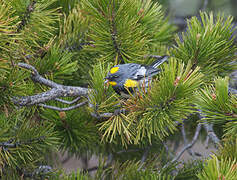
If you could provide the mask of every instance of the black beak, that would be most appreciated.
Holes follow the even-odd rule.
[[[106,80],[110,80],[112,78],[111,75],[107,75],[104,79]]]

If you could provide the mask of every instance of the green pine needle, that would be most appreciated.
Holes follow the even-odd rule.
[[[136,124],[136,136],[135,143],[138,143],[144,139],[148,138],[151,144],[151,137],[156,136],[162,140],[162,139],[175,131],[177,122],[182,122],[182,120],[195,111],[193,104],[195,101],[195,91],[200,87],[202,83],[203,75],[199,71],[199,67],[194,70],[191,69],[191,62],[188,63],[187,66],[173,59],[170,59],[169,64],[165,64],[159,77],[159,81],[152,82],[150,90],[146,93],[139,98],[135,97],[130,100],[128,100],[127,107],[130,111],[130,112],[126,117],[132,122]]]
[[[234,18],[230,16],[226,18],[220,14],[214,17],[213,13],[208,14],[204,12],[200,12],[201,21],[197,17],[193,17],[186,22],[188,27],[187,32],[183,32],[181,37],[176,36],[176,41],[177,45],[172,49],[171,48],[171,53],[178,59],[187,63],[190,59],[194,67],[196,66],[200,66],[202,71],[205,75],[205,79],[208,81],[212,80],[215,76],[219,75],[223,76],[228,74],[236,69],[236,65],[230,63],[237,59],[235,53],[237,49],[234,43],[234,38],[233,34],[234,30],[232,22]]]
[[[202,111],[203,112],[205,117],[204,120],[207,120],[208,122],[215,123],[225,123],[233,121],[231,125],[235,126],[237,119],[237,110],[236,106],[237,102],[237,98],[234,94],[228,93],[228,82],[229,80],[226,76],[223,80],[223,78],[219,78],[215,79],[215,86],[211,85],[207,86],[203,89],[197,93],[199,100],[197,103],[199,107]]]
[[[207,160],[207,163],[204,167],[203,171],[197,175],[200,180],[214,180],[221,179],[236,180],[237,178],[237,169],[236,171],[237,166],[236,159],[235,160],[231,160],[227,158],[218,159],[216,156],[211,156],[213,157],[209,160]]]
[[[102,55],[99,59],[115,63],[124,62],[144,62],[144,55],[155,54],[160,46],[163,45],[168,44],[172,38],[171,34],[174,29],[168,22],[164,15],[160,5],[149,0],[144,1],[136,0],[84,0],[81,2],[83,11],[90,16],[90,30],[88,35],[91,39],[92,47],[88,47],[93,51],[95,51]]]

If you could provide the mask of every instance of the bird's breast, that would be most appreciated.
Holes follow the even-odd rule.
[[[129,79],[127,79],[124,84],[125,87],[130,88],[130,87],[133,88],[138,86],[139,84],[139,82],[135,80]]]

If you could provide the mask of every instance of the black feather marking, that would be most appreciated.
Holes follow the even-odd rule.
[[[161,56],[155,59],[157,60],[153,62],[150,66],[153,66],[151,67],[156,68],[162,64],[166,61],[168,60],[169,56],[165,55],[166,56]]]

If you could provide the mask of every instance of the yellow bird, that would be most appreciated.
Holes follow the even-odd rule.
[[[157,58],[157,60],[150,65],[144,65],[132,63],[122,64],[112,67],[105,78],[108,83],[112,86],[116,93],[120,95],[127,94],[129,94],[128,90],[132,93],[136,88],[142,85],[148,86],[149,79],[150,81],[152,77],[160,72],[160,71],[161,70],[156,68],[161,65],[163,63],[168,60],[168,56],[161,56]]]

